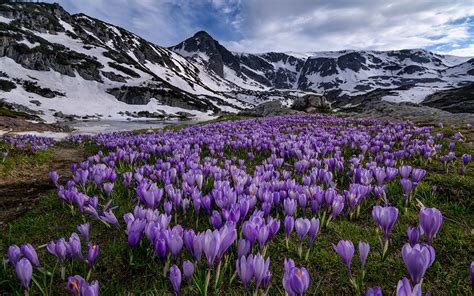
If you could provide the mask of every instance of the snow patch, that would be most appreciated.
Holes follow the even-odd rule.
[[[10,24],[14,19],[7,18],[3,16],[0,15],[0,22],[8,24]]]

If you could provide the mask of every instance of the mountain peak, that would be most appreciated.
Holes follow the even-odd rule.
[[[198,53],[205,54],[209,60],[208,68],[221,77],[224,77],[224,65],[225,65],[231,68],[239,75],[240,75],[239,59],[235,56],[210,35],[205,31],[198,31],[193,37],[189,38],[175,46],[169,48],[185,56],[192,56]]]
[[[202,39],[203,38],[210,39],[214,40],[214,38],[207,32],[203,30],[196,32],[193,36],[193,38],[198,38]]]

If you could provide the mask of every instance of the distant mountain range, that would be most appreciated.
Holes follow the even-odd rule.
[[[421,103],[429,96],[428,105],[454,112],[473,112],[474,58],[439,55],[422,49],[391,51],[358,51],[350,50],[334,52],[296,53],[271,53],[253,54],[231,52],[205,32],[198,32],[192,37],[170,48],[158,46],[124,29],[82,14],[71,15],[57,4],[33,3],[0,3],[0,100],[21,110],[36,114],[46,121],[93,117],[114,119],[136,117],[151,117],[158,118],[195,116],[203,118],[223,112],[236,112],[269,100],[280,100],[289,105],[295,97],[311,92],[324,94],[337,109],[350,108],[366,94],[377,93],[380,100]],[[456,100],[452,104],[445,100]]]

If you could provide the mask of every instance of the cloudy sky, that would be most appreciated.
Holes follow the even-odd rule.
[[[123,27],[163,46],[175,45],[200,30],[205,30],[231,50],[245,52],[288,51],[305,52],[350,49],[370,49],[381,50],[411,48],[423,48],[438,52],[466,56],[474,56],[474,0],[436,0],[432,1],[414,0],[260,0],[55,0],[72,13],[80,12]]]

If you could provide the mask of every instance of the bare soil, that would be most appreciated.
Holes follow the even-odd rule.
[[[43,197],[48,195],[55,187],[49,178],[48,173],[53,170],[57,171],[61,178],[66,178],[70,176],[70,165],[84,160],[84,152],[82,148],[78,147],[67,147],[57,146],[53,148],[53,158],[40,166],[18,165],[9,175],[0,179],[0,228],[5,227],[8,222],[13,220],[32,208]]]

